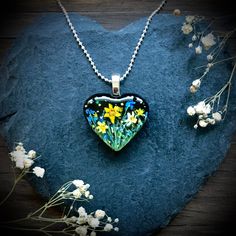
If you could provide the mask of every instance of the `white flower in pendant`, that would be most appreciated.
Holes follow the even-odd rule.
[[[135,116],[134,112],[130,113],[127,113],[127,118],[125,122],[126,122],[127,126],[129,126],[133,124],[137,123],[137,118]]]

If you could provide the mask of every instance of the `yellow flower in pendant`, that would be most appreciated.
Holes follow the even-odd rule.
[[[117,117],[121,117],[121,113],[123,109],[122,107],[116,106],[113,107],[113,105],[109,103],[108,107],[105,107],[104,109],[106,113],[105,113],[104,117],[105,117],[109,118],[112,124],[116,123],[115,122],[115,118]]]
[[[143,109],[139,108],[139,109],[134,112],[138,115],[136,116],[144,116],[144,112],[145,112]]]
[[[109,128],[108,127],[105,122],[102,122],[98,121],[97,124],[99,126],[96,127],[99,133],[103,133],[103,134],[107,132],[105,131]]]

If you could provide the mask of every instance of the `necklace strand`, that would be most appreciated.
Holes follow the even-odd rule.
[[[68,13],[64,6],[62,4],[60,0],[56,0],[63,13],[70,28],[71,32],[72,32],[75,39],[79,46],[82,50],[91,65],[92,68],[97,76],[102,80],[108,83],[112,83],[112,80],[108,78],[101,74],[91,56],[88,52],[86,48],[79,37],[71,21]],[[135,48],[130,60],[130,62],[127,69],[124,74],[120,77],[120,81],[123,81],[128,76],[132,69],[137,55],[140,48],[143,42],[147,32],[149,28],[149,26],[154,16],[155,15],[159,13],[162,8],[163,8],[167,1],[168,0],[163,0],[157,9],[153,11],[147,20],[141,35]]]

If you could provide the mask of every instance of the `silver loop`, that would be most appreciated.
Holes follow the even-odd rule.
[[[120,75],[116,74],[115,74],[113,75],[112,76],[112,95],[116,96],[120,96]]]

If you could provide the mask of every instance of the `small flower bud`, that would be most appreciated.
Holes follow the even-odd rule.
[[[192,86],[195,86],[193,87],[199,88],[201,84],[201,80],[199,79],[197,79],[192,82]]]
[[[191,48],[193,47],[193,43],[189,43],[188,47]]]
[[[197,36],[195,35],[192,36],[192,41],[196,41],[197,40]]]
[[[199,122],[199,126],[204,127],[205,127],[209,124],[204,120],[200,120]]]
[[[191,85],[190,88],[190,92],[192,93],[196,93],[197,92],[197,88],[195,86]]]
[[[181,15],[181,11],[178,9],[174,9],[173,14],[175,16],[180,16]]]
[[[208,63],[207,66],[209,68],[211,68],[213,65],[213,63]]]
[[[212,114],[212,116],[216,122],[218,122],[222,120],[222,116],[221,113],[217,112],[216,112]]]
[[[207,54],[207,59],[209,62],[213,60],[213,57],[210,53],[208,56]]]
[[[202,52],[202,48],[199,44],[199,46],[195,48],[196,55],[197,54],[201,54]]]
[[[187,112],[189,116],[194,116],[196,113],[195,109],[193,108],[195,107],[190,106],[187,108]]]

